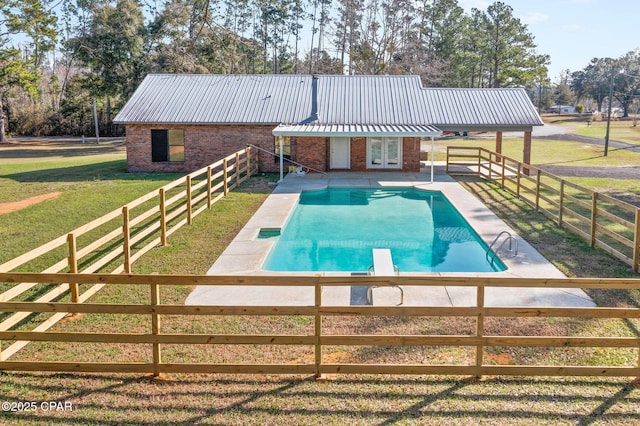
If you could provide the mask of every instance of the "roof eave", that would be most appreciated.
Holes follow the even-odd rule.
[[[520,131],[525,132],[531,132],[534,126],[541,126],[544,124],[520,125],[511,126],[505,125],[470,125],[438,124],[434,125],[445,132],[458,132],[462,131],[473,132],[516,132]]]

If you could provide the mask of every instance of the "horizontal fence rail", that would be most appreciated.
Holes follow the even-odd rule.
[[[308,374],[321,375],[342,373],[369,374],[412,374],[565,376],[640,376],[640,336],[550,335],[537,335],[518,330],[518,335],[502,335],[485,331],[487,320],[494,318],[571,318],[575,319],[636,321],[640,320],[640,307],[605,307],[583,308],[485,306],[486,289],[510,287],[609,289],[640,290],[640,279],[532,279],[416,276],[374,277],[227,276],[0,273],[0,282],[15,283],[36,281],[51,284],[72,282],[113,286],[126,285],[145,290],[147,301],[133,304],[54,302],[0,302],[0,312],[102,315],[109,314],[117,318],[106,325],[106,329],[92,332],[59,330],[53,331],[12,329],[0,331],[0,343],[23,341],[61,345],[57,352],[51,348],[35,353],[46,359],[18,358],[10,346],[0,352],[0,371],[34,371],[148,373],[155,375],[170,373]],[[363,286],[412,286],[425,287],[442,286],[475,289],[475,305],[462,307],[440,306],[334,306],[323,303],[323,292],[330,287],[358,287]],[[194,286],[258,286],[307,287],[313,294],[313,304],[298,306],[260,306],[186,305],[163,302],[163,287]],[[489,347],[512,348],[563,348],[581,351],[587,348],[609,348],[634,351],[633,363],[629,365],[493,365],[486,355]],[[327,331],[327,321],[338,318],[382,319],[389,321],[398,318],[468,318],[476,324],[465,334],[444,335],[428,333],[410,335],[399,332],[380,334]],[[466,348],[473,353],[466,364],[441,364],[425,362],[343,362],[330,357],[330,348],[357,348],[362,346],[380,348],[438,347]],[[253,317],[289,318],[292,324],[302,324],[304,331],[279,334],[229,331],[223,329],[199,330],[198,322],[211,317],[223,318],[241,315],[244,322]],[[211,355],[212,362],[191,360],[191,355],[199,347],[237,347],[243,345],[257,345],[264,348],[283,347],[304,347],[304,356],[292,362],[280,362],[261,355],[247,362],[237,362],[233,356]],[[128,353],[143,353],[134,349],[127,350],[120,361],[93,361],[85,359],[70,359],[68,348],[80,344],[96,344],[95,354],[107,353],[116,358],[112,344],[149,348],[140,359],[129,359]],[[178,316],[189,316],[189,330],[175,330],[172,320]],[[138,330],[128,330],[124,325],[140,316],[147,325]]]
[[[43,245],[0,265],[0,272],[9,272],[21,267],[29,269],[29,262],[45,257],[55,263],[41,271],[47,273],[69,272],[74,273],[131,273],[133,264],[141,257],[156,247],[167,245],[168,237],[185,225],[190,224],[196,216],[206,210],[257,171],[257,151],[248,147],[210,165],[200,169],[172,182]],[[82,303],[102,289],[104,284],[97,282],[89,286],[80,287],[76,281],[67,281],[44,287],[39,280],[27,280],[6,288],[0,288],[0,303],[25,298],[40,303],[48,303],[70,293],[72,303]],[[0,315],[0,331],[5,331],[28,319],[29,312],[17,312],[11,315]],[[65,316],[58,313],[39,324],[34,330],[45,331]],[[24,347],[25,342],[16,342],[11,350],[17,351]]]
[[[562,227],[566,228],[588,241],[592,247],[599,247],[629,266],[636,272],[640,272],[640,208],[602,193],[597,192],[563,179],[538,168],[480,147],[456,147],[448,146],[446,173],[463,175],[467,174],[478,175],[492,182],[526,202]]]

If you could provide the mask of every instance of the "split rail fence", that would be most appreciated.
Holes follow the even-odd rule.
[[[42,269],[42,273],[90,273],[109,272],[114,274],[131,273],[134,262],[155,247],[167,245],[168,238],[184,225],[192,223],[193,219],[231,191],[257,171],[258,165],[257,151],[248,147],[223,159],[174,181],[72,231],[26,253],[0,265],[0,272],[7,272],[22,268],[29,271],[32,261],[45,262],[52,265]],[[41,286],[39,280],[29,280],[9,286],[0,286],[0,303],[20,298],[32,300],[38,303],[48,303],[70,293],[72,303],[80,303],[87,300],[105,285],[101,283],[80,287],[74,279],[54,286]],[[28,319],[29,312],[17,312],[10,315],[0,313],[0,331],[6,331]],[[57,313],[35,327],[34,331],[45,331],[63,318],[64,314]],[[13,347],[4,349],[5,356],[25,346],[26,342],[16,342]]]
[[[562,227],[566,228],[590,242],[591,247],[599,247],[628,265],[636,272],[640,272],[640,208],[602,193],[597,192],[568,181],[538,168],[483,148],[475,147],[456,147],[448,146],[447,151],[447,174],[471,174],[480,176],[492,182],[526,202]]]
[[[59,302],[0,302],[1,312],[32,312],[53,314],[71,312],[87,315],[114,315],[122,318],[109,323],[110,330],[90,332],[0,330],[0,342],[31,341],[38,343],[48,342],[45,350],[34,351],[36,359],[9,360],[12,351],[4,350],[0,359],[0,371],[29,371],[139,373],[158,375],[170,373],[312,374],[319,377],[325,374],[402,374],[580,376],[640,376],[640,337],[631,331],[614,336],[583,336],[531,335],[518,327],[516,336],[485,333],[485,323],[493,318],[539,318],[552,322],[554,317],[588,320],[617,320],[637,323],[640,318],[640,307],[553,308],[549,307],[492,307],[485,304],[485,292],[507,287],[582,288],[640,290],[640,279],[531,279],[448,277],[390,277],[212,276],[0,273],[0,282],[38,281],[52,284],[74,281],[112,286],[128,285],[145,289],[148,302],[130,304]],[[381,285],[419,286],[423,287],[446,286],[458,291],[468,288],[475,292],[476,305],[462,307],[422,306],[351,306],[331,306],[323,302],[323,290],[338,286],[377,286]],[[307,287],[314,303],[302,306],[230,306],[184,305],[163,302],[163,286],[258,286]],[[342,328],[327,329],[325,322],[344,317],[376,318],[413,317],[467,317],[472,322],[466,334],[404,334],[394,328],[392,333],[371,334],[371,329],[363,328],[363,333],[341,333]],[[582,352],[590,348],[627,351],[626,356],[605,358],[614,365],[563,365],[561,356],[558,365],[496,365],[487,357],[486,347],[509,348],[560,348]],[[435,359],[423,358],[418,361],[385,362],[375,357],[376,351],[365,352],[365,359],[351,362],[339,362],[330,356],[336,349],[343,351],[367,346],[393,351],[389,348],[432,347],[442,346],[471,351],[465,362],[446,364]],[[266,317],[287,317],[302,327],[275,334],[270,326],[267,333],[226,333],[223,324],[203,331],[195,325],[204,317],[224,318],[238,315],[246,322],[251,317],[262,324]],[[307,357],[299,357],[293,361],[265,355],[268,347],[305,347]],[[216,352],[215,348],[246,347],[252,345],[262,348],[252,360],[243,362],[236,361],[246,349],[238,349],[233,356],[228,351]],[[68,350],[81,344],[99,345],[86,356],[104,355],[108,361],[97,362],[78,358],[78,352]],[[146,348],[146,352],[134,349],[114,353],[111,344],[125,344]],[[187,316],[189,325],[177,329],[172,321],[178,316]],[[137,324],[137,333],[127,330],[127,324]],[[147,359],[131,360],[131,352]],[[63,344],[56,352],[51,342]],[[620,358],[626,359],[629,365],[621,365]],[[113,324],[122,324],[114,331]]]

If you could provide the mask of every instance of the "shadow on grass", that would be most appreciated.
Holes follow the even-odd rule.
[[[67,423],[137,425],[200,424],[347,424],[380,425],[403,424],[463,424],[493,422],[514,424],[567,423],[587,425],[597,422],[629,424],[639,422],[640,389],[636,383],[627,380],[593,378],[577,379],[522,379],[518,378],[478,380],[461,378],[374,378],[346,376],[330,381],[316,381],[312,378],[225,377],[208,375],[184,376],[175,380],[160,381],[148,378],[98,375],[24,374],[0,374],[0,382],[5,390],[3,401],[10,403],[28,401],[54,401],[73,406],[71,411],[4,412],[5,418],[15,420],[35,420],[51,424]],[[8,387],[8,382],[17,382],[20,386]]]
[[[6,149],[2,150],[2,159],[19,159],[32,158],[36,161],[54,157],[62,157],[66,158],[75,157],[81,157],[101,155],[119,154],[123,152],[122,144],[112,144],[98,145],[94,143],[91,144],[71,146],[67,148],[56,148],[56,144],[50,144],[55,149],[41,149],[37,150],[19,149]],[[14,148],[10,144],[9,148]]]
[[[126,170],[126,160],[116,160],[112,161],[77,166],[57,168],[50,168],[25,172],[4,175],[0,175],[1,177],[19,182],[80,182],[105,180],[158,181],[172,180],[183,175],[182,173],[128,173]]]

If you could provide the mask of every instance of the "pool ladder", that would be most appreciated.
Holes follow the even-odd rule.
[[[518,240],[507,231],[502,231],[493,241],[487,249],[486,254],[486,260],[493,265],[493,264],[498,252],[508,243],[508,252],[513,253],[514,258],[518,253]],[[496,250],[493,249],[494,246],[503,235],[506,235],[506,238],[502,240]]]

